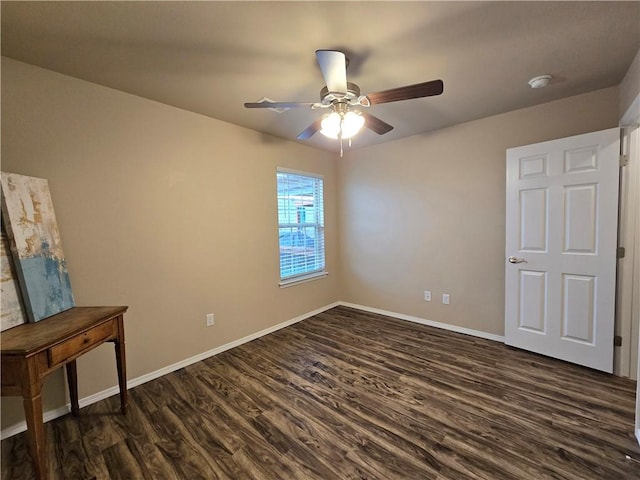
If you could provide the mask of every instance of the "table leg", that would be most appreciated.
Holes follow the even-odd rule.
[[[118,319],[118,339],[114,342],[115,346],[115,350],[117,367],[118,378],[121,406],[121,413],[126,414],[128,400],[127,393],[126,368],[126,361],[125,346],[124,331],[123,318],[121,315]]]
[[[77,382],[77,369],[76,360],[72,360],[66,364],[66,369],[69,392],[71,403],[71,411],[74,416],[79,416],[79,404]]]
[[[44,433],[42,403],[40,393],[30,397],[24,397],[23,401],[27,426],[30,451],[34,467],[36,480],[45,480],[47,477],[46,464],[46,459],[44,455]]]

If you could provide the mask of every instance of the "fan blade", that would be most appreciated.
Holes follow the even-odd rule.
[[[346,57],[343,52],[328,50],[316,50],[317,60],[323,75],[327,87],[330,93],[338,93],[347,94],[346,65]]]
[[[321,119],[317,119],[304,130],[297,136],[297,139],[301,140],[305,140],[311,138],[315,133],[321,129]]]
[[[314,103],[302,102],[255,102],[251,103],[244,103],[245,108],[272,108],[276,109],[279,108],[283,109],[294,108],[302,108],[300,107],[309,108],[313,108],[313,106],[317,104]]]
[[[374,93],[368,94],[366,96],[369,100],[370,104],[377,104],[393,102],[416,98],[419,98],[438,95],[442,94],[444,87],[442,80],[435,80],[427,82],[403,87],[401,87]]]
[[[394,128],[394,127],[378,118],[370,114],[361,111],[361,115],[365,118],[365,126],[376,133],[380,135],[386,134]]]

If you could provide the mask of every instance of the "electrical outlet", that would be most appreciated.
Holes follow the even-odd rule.
[[[431,300],[431,291],[424,291],[424,300],[428,302],[432,301]]]
[[[213,326],[214,324],[214,314],[212,313],[210,313],[206,315],[206,323],[207,327]]]
[[[442,304],[447,305],[451,304],[450,303],[450,295],[445,293],[446,294],[442,294]]]

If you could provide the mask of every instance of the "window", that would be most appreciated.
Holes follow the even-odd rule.
[[[323,177],[315,175],[281,169],[277,170],[278,225],[279,230],[280,272],[281,286],[325,275],[324,223],[323,206]]]

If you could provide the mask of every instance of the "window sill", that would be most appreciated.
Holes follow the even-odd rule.
[[[326,270],[321,272],[317,272],[310,274],[289,279],[281,280],[279,284],[280,288],[285,288],[299,284],[308,282],[316,280],[325,277],[329,274]]]

